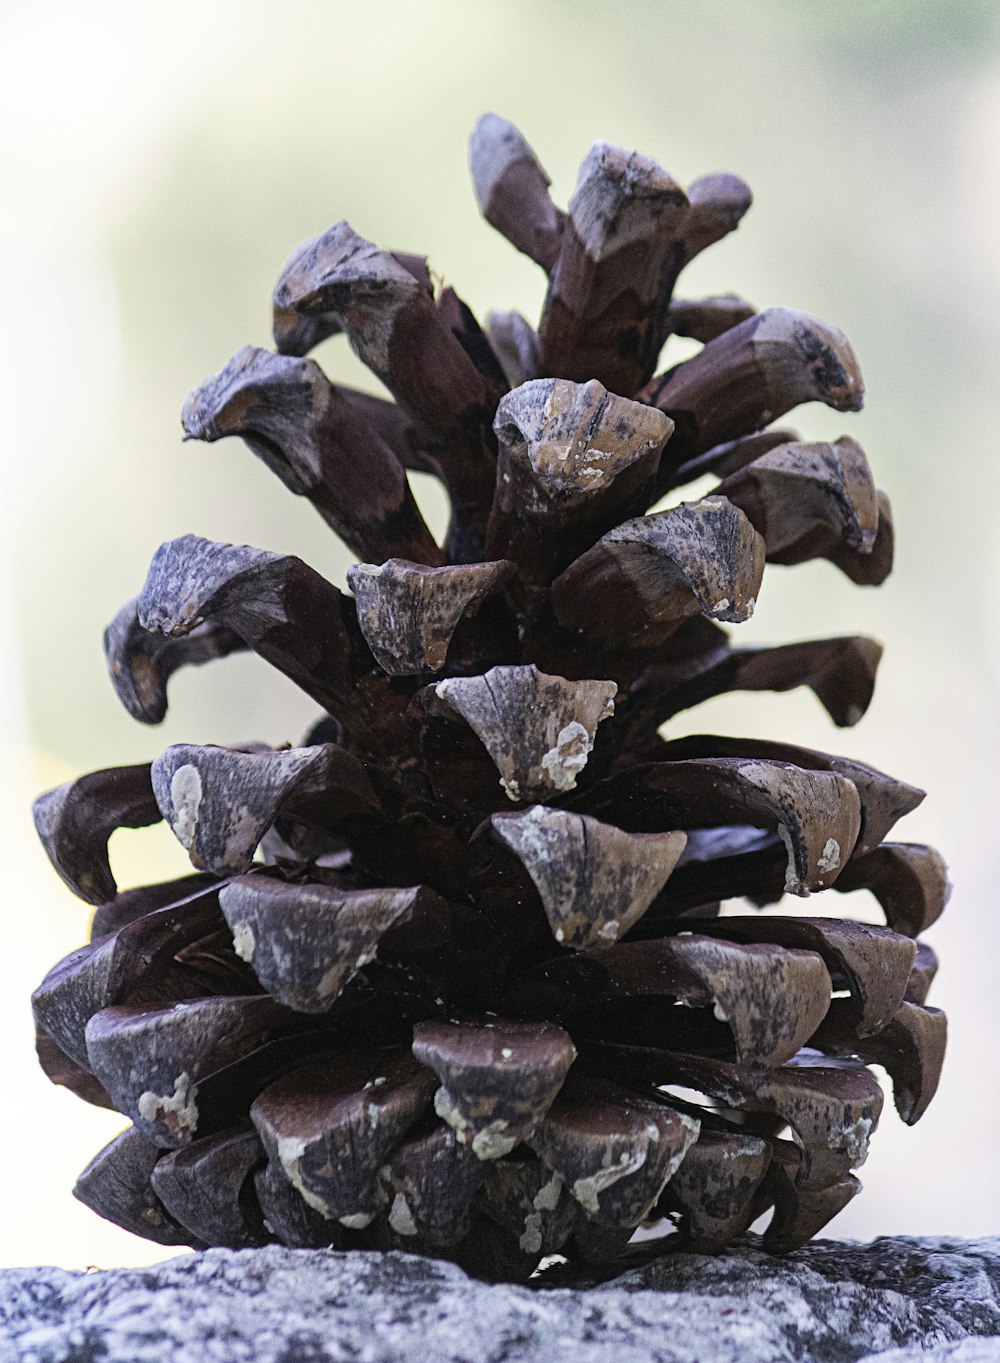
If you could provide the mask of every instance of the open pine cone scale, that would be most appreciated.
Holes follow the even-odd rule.
[[[945,1016],[924,1003],[937,959],[917,938],[943,910],[948,880],[937,852],[885,839],[923,793],[861,763],[776,742],[659,735],[671,716],[724,691],[812,689],[838,726],[855,724],[870,703],[881,646],[860,636],[740,649],[722,627],[751,615],[767,564],[827,558],[855,583],[878,584],[892,565],[892,516],[854,439],[812,444],[769,425],[808,400],[851,412],[862,406],[861,371],[843,334],[805,315],[725,296],[690,302],[673,297],[682,266],[737,226],[751,195],[735,176],[709,175],[684,190],[652,160],[600,143],[586,157],[567,213],[555,207],[536,156],[512,125],[489,114],[472,135],[472,176],[485,218],[549,272],[549,290],[538,331],[516,314],[492,315],[484,331],[450,288],[435,288],[423,258],[379,250],[343,222],[293,253],[274,291],[276,353],[245,347],[185,403],[186,437],[210,441],[236,434],[360,556],[343,593],[295,557],[186,535],[158,549],[144,587],[109,626],[104,642],[114,689],[135,719],[160,722],[174,670],[249,648],[298,684],[326,713],[301,748],[172,746],[151,764],[95,772],[39,798],[35,823],[57,872],[95,911],[91,942],[54,967],[34,996],[40,1061],[51,1079],[133,1122],[81,1175],[76,1194],[104,1217],[163,1244],[397,1247],[450,1257],[482,1276],[524,1278],[549,1254],[594,1260],[620,1252],[639,1225],[658,1222],[685,1246],[717,1250],[773,1208],[764,1244],[777,1251],[801,1245],[848,1202],[883,1103],[870,1063],[887,1070],[903,1120],[916,1121],[934,1094],[944,1050]],[[188,853],[196,873],[167,884],[117,891],[107,854],[110,833],[165,820]],[[391,402],[332,385],[307,352],[339,331],[392,394]],[[834,916],[756,914],[753,909],[826,890],[870,892],[886,926]],[[408,469],[438,476],[452,504],[446,546],[438,547],[409,489]],[[672,334],[704,343],[694,357],[657,376],[658,353]],[[707,472],[719,480],[708,496],[650,511],[666,493]]]

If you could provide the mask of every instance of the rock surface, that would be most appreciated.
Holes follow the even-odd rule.
[[[959,1363],[1000,1363],[1000,1237],[985,1240],[885,1239],[866,1245],[818,1241],[785,1258],[766,1257],[751,1241],[717,1258],[680,1254],[652,1259],[597,1285],[566,1287],[541,1279],[526,1288],[472,1282],[456,1267],[406,1255],[268,1249],[187,1254],[155,1267],[82,1273],[49,1268],[0,1272],[0,1360],[27,1363],[394,1363],[753,1363],[805,1360],[905,1363],[934,1358]]]

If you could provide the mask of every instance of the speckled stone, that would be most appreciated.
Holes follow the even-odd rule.
[[[215,1250],[179,1257],[155,1267],[80,1273],[45,1267],[0,1272],[0,1359],[29,1363],[419,1363],[780,1363],[786,1360],[905,1363],[938,1358],[953,1363],[1000,1363],[1000,1238],[973,1241],[898,1238],[863,1245],[818,1241],[785,1258],[768,1257],[750,1242],[714,1258],[683,1254],[652,1259],[604,1281],[555,1286],[544,1278],[528,1287],[479,1284],[453,1266],[404,1255],[293,1250],[274,1247],[243,1251]]]

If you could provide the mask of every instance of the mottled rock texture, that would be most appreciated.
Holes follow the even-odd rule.
[[[530,1288],[476,1283],[452,1265],[396,1254],[290,1250],[276,1247],[242,1251],[214,1249],[149,1268],[80,1273],[48,1268],[15,1269],[0,1274],[0,1359],[31,1363],[191,1363],[449,1363],[702,1363],[869,1360],[896,1363],[935,1359],[966,1363],[1000,1360],[1000,1237],[975,1241],[898,1238],[861,1245],[820,1241],[782,1259],[764,1255],[751,1241],[717,1258],[679,1254],[638,1263],[608,1281],[555,1286],[558,1275],[534,1281]]]

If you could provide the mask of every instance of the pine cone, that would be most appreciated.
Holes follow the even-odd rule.
[[[490,114],[472,135],[472,175],[484,217],[549,273],[539,330],[515,314],[491,316],[484,331],[453,290],[433,285],[425,259],[378,249],[342,222],[292,254],[274,291],[276,353],[246,347],[186,401],[185,434],[208,442],[236,434],[360,556],[346,595],[294,557],[187,536],[159,548],[142,592],[124,607],[104,636],[112,684],[135,719],[160,722],[175,669],[250,648],[295,681],[326,712],[300,748],[173,746],[151,764],[95,772],[39,798],[36,825],[59,875],[96,910],[90,943],[57,965],[34,995],[41,1063],[51,1079],[133,1121],[81,1174],[76,1195],[106,1218],[163,1244],[399,1247],[450,1258],[482,1276],[525,1278],[546,1255],[601,1259],[622,1249],[639,1225],[658,1221],[677,1244],[714,1251],[773,1207],[764,1243],[776,1252],[802,1244],[850,1200],[884,1099],[867,1063],[885,1067],[903,1120],[916,1121],[934,1093],[944,1049],[945,1016],[924,1004],[937,960],[916,938],[943,910],[946,869],[932,848],[884,840],[923,793],[859,762],[769,741],[660,736],[665,720],[722,691],[812,689],[838,726],[854,725],[870,703],[881,647],[866,637],[827,638],[773,648],[735,648],[721,624],[750,616],[766,565],[826,557],[856,583],[879,584],[892,564],[891,514],[854,439],[809,444],[769,424],[806,400],[855,412],[864,393],[855,355],[840,331],[795,311],[756,311],[735,295],[682,302],[673,292],[683,265],[736,227],[751,201],[742,180],[712,174],[683,189],[652,160],[601,142],[586,156],[567,214],[554,207],[536,155],[511,125]],[[182,880],[118,892],[108,861],[109,834],[166,819],[196,870]],[[393,394],[390,402],[331,385],[307,351],[338,331]],[[887,924],[753,910],[821,891],[870,891]],[[407,469],[435,474],[451,499],[447,544],[436,544],[410,492]],[[672,334],[703,342],[695,357],[656,375],[660,350]],[[719,480],[710,496],[678,502],[675,489],[706,473]]]

